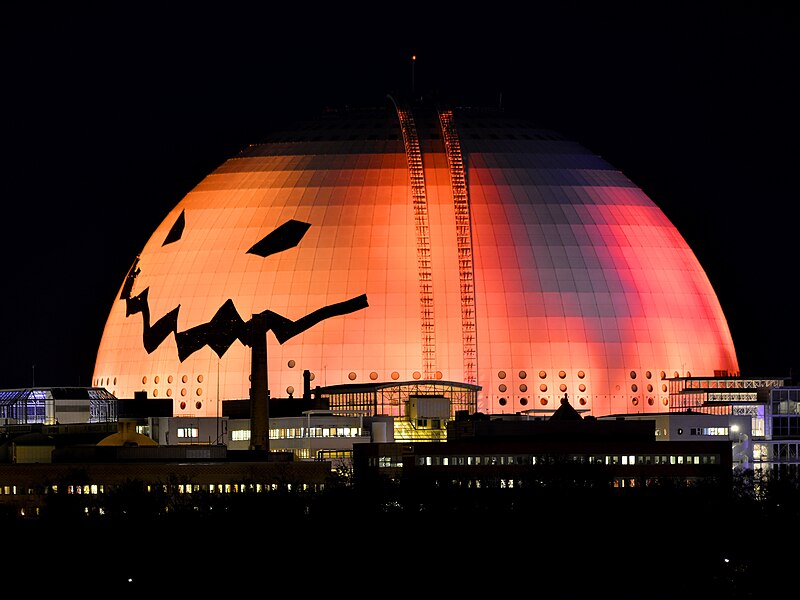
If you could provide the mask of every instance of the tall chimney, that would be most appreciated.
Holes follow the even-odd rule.
[[[250,407],[251,433],[250,450],[269,450],[269,397],[267,363],[267,343],[266,339],[267,333],[264,315],[253,315],[251,322],[251,347],[252,351],[251,356]]]
[[[303,380],[304,384],[303,393],[303,398],[305,401],[309,401],[311,396],[310,393],[310,380],[311,382],[310,374],[310,370],[303,370]]]

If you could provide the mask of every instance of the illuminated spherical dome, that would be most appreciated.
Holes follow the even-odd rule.
[[[266,320],[268,386],[272,397],[299,396],[304,388],[304,371],[310,372],[312,387],[345,384],[439,380],[479,385],[478,410],[491,413],[555,410],[566,392],[572,405],[596,415],[666,410],[668,377],[739,372],[730,332],[713,288],[691,249],[662,211],[625,175],[579,144],[524,121],[488,111],[384,109],[332,111],[251,146],[218,167],[179,202],[153,233],[125,278],[110,311],[97,356],[93,383],[126,398],[143,389],[149,397],[173,397],[175,415],[216,416],[220,400],[249,398],[254,315]]]

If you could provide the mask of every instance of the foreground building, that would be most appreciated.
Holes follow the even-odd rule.
[[[359,387],[318,390],[320,399],[273,399],[269,426],[270,452],[249,451],[250,422],[240,414],[249,403],[234,403],[222,418],[199,417],[141,416],[140,411],[171,409],[171,402],[158,403],[141,395],[132,401],[117,400],[93,390],[4,390],[0,397],[16,398],[16,405],[6,404],[6,414],[29,415],[30,419],[3,424],[0,434],[0,507],[19,516],[35,516],[63,495],[83,495],[80,504],[101,514],[109,500],[131,481],[139,481],[165,503],[181,496],[187,506],[218,502],[224,495],[324,491],[334,474],[352,473],[359,488],[382,489],[387,481],[424,494],[443,489],[471,494],[471,490],[534,490],[564,488],[629,490],[668,486],[679,488],[698,487],[710,492],[730,491],[733,472],[741,469],[765,476],[769,471],[796,476],[798,469],[800,388],[776,385],[780,380],[696,379],[671,382],[681,403],[696,398],[696,408],[655,414],[632,414],[602,417],[582,416],[563,396],[559,409],[546,417],[533,412],[493,416],[459,409],[453,419],[443,419],[447,436],[431,439],[425,422],[418,437],[395,437],[395,431],[407,433],[420,425],[401,415],[404,425],[397,429],[392,416],[320,408],[319,400],[336,396],[374,403],[380,390]],[[116,420],[58,424],[62,407],[67,415],[74,411],[75,397],[104,398],[98,415],[118,415]],[[446,403],[439,395],[406,397],[404,409],[424,422]],[[59,396],[43,411],[26,411],[24,402],[38,406],[42,397]]]
[[[71,496],[81,497],[70,502],[80,505],[86,515],[107,513],[120,494],[130,493],[129,487],[139,485],[136,491],[158,499],[162,512],[170,512],[177,498],[185,498],[178,503],[198,510],[222,501],[227,494],[296,493],[321,493],[333,479],[334,461],[328,460],[322,451],[311,460],[298,460],[298,452],[316,438],[315,424],[342,427],[341,457],[328,450],[327,458],[352,457],[352,475],[359,490],[381,488],[389,480],[422,494],[440,489],[633,488],[670,484],[679,487],[713,483],[713,490],[729,490],[732,476],[730,444],[726,441],[656,441],[654,421],[583,419],[564,397],[558,410],[548,419],[524,418],[522,415],[491,418],[481,413],[461,413],[447,424],[448,441],[399,441],[344,436],[345,422],[329,412],[282,418],[276,420],[292,433],[275,442],[289,451],[230,450],[222,444],[161,445],[137,431],[134,420],[120,420],[118,430],[102,437],[100,428],[93,431],[95,443],[75,443],[65,426],[42,426],[35,432],[25,434],[6,429],[7,442],[12,460],[0,465],[0,505],[17,516],[38,516]],[[174,423],[190,429],[189,418],[175,418]],[[377,419],[370,424],[390,425],[391,421]],[[353,428],[352,433],[362,435],[363,427]]]
[[[228,496],[259,495],[273,493],[320,493],[331,479],[331,463],[321,461],[294,461],[291,453],[272,453],[228,452],[224,446],[105,446],[101,444],[93,447],[48,448],[53,458],[50,462],[24,464],[0,464],[0,515],[34,518],[40,517],[55,505],[71,503],[80,507],[78,514],[74,512],[69,516],[103,516],[109,512],[109,505],[115,497],[135,487],[135,498],[150,497],[159,499],[161,504],[153,515],[165,515],[178,497],[191,512],[212,500],[219,502]]]
[[[549,419],[511,418],[493,418],[483,415],[465,415],[448,425],[448,442],[384,443],[359,445],[354,448],[354,471],[358,485],[377,487],[391,483],[422,493],[455,489],[470,493],[481,489],[534,490],[571,490],[575,493],[592,489],[702,486],[721,494],[730,493],[733,472],[730,442],[724,440],[658,441],[653,420],[611,420],[583,419],[564,398],[559,409]]]

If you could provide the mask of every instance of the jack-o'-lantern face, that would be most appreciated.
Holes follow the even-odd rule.
[[[273,331],[257,342],[281,342],[270,346],[265,361],[272,397],[310,392],[311,381],[325,393],[343,386],[387,386],[463,382],[477,387],[477,407],[490,413],[556,409],[562,395],[596,415],[659,409],[668,405],[667,391],[643,373],[737,372],[736,356],[722,310],[707,277],[679,233],[653,202],[612,166],[580,146],[526,122],[470,111],[447,118],[421,110],[412,124],[410,112],[356,111],[329,115],[276,134],[230,158],[197,184],[157,226],[113,301],[98,352],[93,380],[121,398],[144,390],[151,397],[171,397],[207,417],[216,414],[208,399],[237,400],[249,398],[256,356],[253,329]],[[399,400],[386,411],[403,410]]]
[[[368,306],[365,294],[319,308],[296,320],[292,320],[268,309],[258,312],[259,319],[254,318],[244,321],[239,314],[232,299],[227,299],[208,322],[196,325],[182,331],[177,330],[180,304],[151,324],[149,296],[149,286],[135,296],[131,295],[137,277],[140,273],[138,256],[126,277],[120,298],[126,301],[126,316],[142,313],[143,322],[143,344],[146,351],[151,354],[170,334],[174,334],[181,363],[200,348],[207,345],[221,358],[235,340],[252,347],[253,336],[271,330],[281,344],[325,319],[350,313]],[[252,245],[245,253],[265,258],[297,246],[311,225],[297,220],[288,220]],[[163,242],[162,247],[177,243],[182,239],[186,225],[186,213],[182,211]]]

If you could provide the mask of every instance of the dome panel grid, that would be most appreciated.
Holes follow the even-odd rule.
[[[480,409],[490,412],[519,411],[521,397],[555,403],[563,384],[574,400],[577,371],[583,370],[587,408],[596,413],[626,410],[629,400],[627,376],[631,372],[737,370],[735,352],[720,305],[696,258],[664,214],[623,174],[578,145],[534,128],[486,128],[467,119],[461,129],[469,196]],[[338,127],[287,132],[288,142],[255,144],[211,173],[168,214],[141,252],[133,296],[146,289],[153,323],[179,306],[178,332],[209,322],[228,299],[244,321],[266,309],[292,321],[364,293],[369,307],[323,320],[282,344],[268,334],[268,369],[273,396],[303,388],[302,370],[314,372],[315,384],[324,385],[366,381],[374,370],[385,381],[396,371],[401,381],[422,370],[418,244],[406,158],[396,122],[381,118],[362,128]],[[119,296],[112,305],[98,352],[95,380],[118,380],[114,392],[125,397],[141,387],[142,376],[189,374],[189,393],[198,374],[204,376],[206,393],[218,388],[225,398],[247,398],[251,349],[235,340],[220,358],[208,345],[179,362],[174,336],[169,334],[151,354],[143,349],[141,316],[128,316]],[[462,303],[452,190],[441,138],[423,139],[435,322],[436,368],[446,380],[461,381],[464,373]],[[297,245],[263,258],[246,252],[255,243],[290,219],[310,225]],[[546,371],[548,391],[519,392],[519,372],[534,373]],[[161,245],[181,212],[187,224],[179,242]],[[498,392],[500,370],[509,373],[504,394]]]

